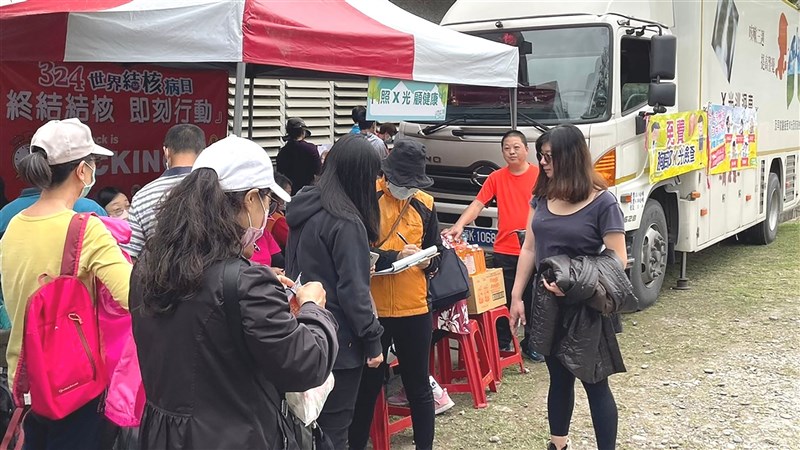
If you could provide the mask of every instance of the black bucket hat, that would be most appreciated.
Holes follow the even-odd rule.
[[[415,140],[405,138],[396,141],[390,154],[383,160],[382,167],[384,173],[387,181],[397,186],[408,188],[424,189],[433,185],[433,180],[425,174],[426,162],[426,150],[424,145]]]
[[[311,132],[302,118],[296,117],[292,117],[287,120],[286,125],[286,129],[287,133],[284,137],[284,140],[288,140],[289,138],[290,131],[293,131],[302,129],[305,133],[306,138],[311,136]]]

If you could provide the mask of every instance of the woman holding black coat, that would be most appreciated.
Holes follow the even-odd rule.
[[[535,269],[544,270],[544,264],[563,254],[567,259],[567,273],[569,268],[569,260],[581,257],[609,258],[600,254],[604,247],[614,252],[611,264],[616,272],[622,272],[627,260],[623,215],[614,195],[606,190],[606,184],[593,169],[591,156],[582,132],[574,125],[561,125],[542,134],[535,144],[541,171],[533,192],[526,233],[517,268],[517,274],[512,293],[511,324],[526,324],[522,295]],[[548,415],[551,436],[548,450],[570,449],[568,435],[574,404],[574,383],[577,375],[587,371],[575,369],[600,359],[607,369],[600,379],[582,379],[589,403],[598,449],[607,450],[615,448],[617,432],[618,410],[607,380],[608,374],[625,370],[618,355],[619,365],[613,364],[609,355],[615,350],[607,343],[616,341],[609,311],[590,310],[587,304],[573,304],[553,278],[540,273],[535,280],[536,286],[533,304],[532,322],[529,326],[535,351],[544,355],[549,372]],[[565,365],[560,344],[576,331],[563,326],[573,318],[589,316],[604,334],[597,333],[597,343],[591,348],[583,349],[578,358]],[[542,330],[553,330],[553,335],[546,339],[541,337]],[[553,345],[535,345],[546,340]],[[554,313],[541,314],[543,308]]]
[[[325,292],[320,283],[308,283],[296,292],[301,306],[296,318],[291,312],[283,284],[267,266],[249,264],[257,238],[265,231],[271,193],[289,201],[289,195],[274,182],[271,160],[259,145],[233,135],[208,147],[198,158],[188,176],[169,193],[157,215],[157,226],[132,274],[130,301],[134,333],[147,400],[140,430],[141,448],[154,449],[256,449],[299,449],[291,418],[281,410],[282,393],[302,391],[321,385],[330,374],[337,353],[336,326],[333,316],[325,309]]]
[[[340,351],[333,370],[335,385],[317,422],[337,450],[347,448],[348,432],[352,419],[364,365],[377,368],[383,361],[381,338],[383,329],[376,316],[370,294],[370,264],[369,243],[377,240],[380,223],[380,215],[375,187],[381,164],[380,160],[367,139],[360,135],[348,135],[341,138],[330,150],[317,186],[307,187],[300,191],[288,206],[286,219],[290,230],[286,250],[286,273],[292,280],[320,280],[327,293],[327,308],[335,317],[339,325],[338,336]]]

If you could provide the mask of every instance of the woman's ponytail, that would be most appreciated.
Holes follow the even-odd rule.
[[[44,190],[49,188],[52,184],[52,171],[47,161],[46,153],[42,150],[37,148],[32,148],[31,153],[18,162],[17,167],[18,172],[22,180],[27,183]]]

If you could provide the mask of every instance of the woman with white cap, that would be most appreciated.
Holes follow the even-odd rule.
[[[96,158],[112,156],[113,152],[95,144],[89,128],[76,119],[50,121],[38,129],[31,140],[31,152],[18,163],[17,169],[23,181],[42,190],[40,198],[32,205],[15,216],[10,222],[0,242],[0,271],[3,277],[2,287],[7,309],[13,324],[7,351],[9,370],[9,385],[14,386],[25,331],[26,311],[29,299],[40,287],[40,275],[45,274],[58,274],[62,272],[62,258],[67,241],[68,230],[75,214],[72,209],[77,200],[86,196],[96,181]],[[34,449],[55,448],[101,449],[101,436],[109,424],[98,410],[101,395],[60,419],[52,420],[31,411],[24,420],[25,447]],[[100,220],[90,216],[86,223],[78,259],[78,277],[94,296],[95,279],[99,279],[122,306],[127,308],[131,264],[124,258],[115,240]],[[32,384],[38,381],[30,372]],[[72,348],[62,348],[61,352],[70,352]],[[78,347],[75,354],[79,354],[84,350]]]
[[[132,276],[131,305],[136,342],[147,399],[140,434],[142,448],[299,448],[291,419],[282,410],[282,393],[303,391],[322,384],[331,372],[338,350],[335,319],[324,309],[326,294],[320,283],[307,282],[296,294],[301,307],[296,318],[292,315],[282,282],[268,267],[247,261],[266,225],[271,193],[289,202],[289,195],[275,183],[271,161],[261,147],[249,140],[231,136],[210,145],[197,159],[190,174],[170,192],[158,211],[156,232],[147,242]]]

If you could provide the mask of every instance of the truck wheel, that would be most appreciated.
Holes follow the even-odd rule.
[[[766,216],[764,221],[752,227],[746,231],[747,241],[754,244],[765,245],[774,241],[777,235],[779,218],[782,210],[782,198],[779,179],[776,173],[770,173],[768,179],[766,194]]]
[[[642,216],[640,227],[634,233],[632,247],[634,261],[629,273],[634,293],[639,300],[640,310],[655,304],[664,281],[668,252],[668,238],[666,218],[661,204],[655,200],[649,199],[646,203]]]

